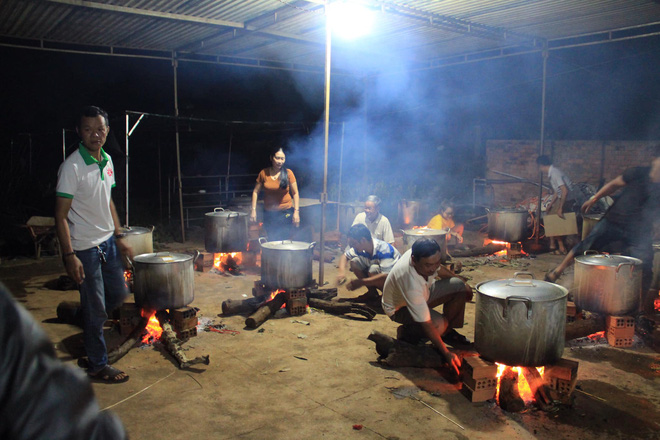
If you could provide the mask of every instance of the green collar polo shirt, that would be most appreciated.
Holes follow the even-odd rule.
[[[115,228],[110,209],[111,191],[116,184],[113,164],[109,155],[101,148],[101,162],[97,161],[81,143],[77,152],[72,153],[61,165],[58,174],[58,181],[56,189],[56,196],[73,199],[67,219],[70,231],[73,250],[84,250],[101,244],[113,235]]]

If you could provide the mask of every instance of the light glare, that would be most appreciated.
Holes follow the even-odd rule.
[[[374,15],[372,11],[360,5],[346,1],[338,1],[329,5],[327,9],[327,16],[328,24],[331,28],[333,35],[346,39],[354,39],[365,35],[369,33],[373,24]]]

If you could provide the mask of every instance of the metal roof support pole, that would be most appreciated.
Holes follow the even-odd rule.
[[[542,86],[542,94],[541,117],[540,144],[539,156],[544,154],[544,139],[545,121],[546,99],[547,66],[547,62],[549,54],[546,47],[542,53],[543,59]],[[536,221],[534,226],[535,244],[539,245],[540,228],[541,212],[541,208],[543,189],[543,173],[539,171],[539,194],[536,212]]]
[[[125,226],[130,226],[129,219],[129,158],[129,142],[130,132],[129,128],[130,126],[129,115],[127,112],[125,115],[125,184]]]
[[[340,231],[340,209],[341,201],[342,181],[343,159],[344,140],[345,126],[345,122],[342,122],[342,126],[340,147],[339,168],[338,186],[337,199],[337,231]]]
[[[329,123],[330,98],[331,60],[331,30],[328,17],[328,0],[325,1],[325,20],[326,41],[325,48],[325,80],[324,85],[325,99],[324,122],[324,155],[323,178],[323,188],[320,196],[321,206],[321,224],[319,246],[320,244],[319,269],[319,286],[323,286],[324,282],[324,257],[326,217],[327,195],[327,181],[328,159]]]
[[[174,98],[175,124],[175,134],[176,154],[177,166],[178,186],[180,221],[181,226],[182,242],[186,242],[183,206],[182,185],[180,150],[179,122],[178,120],[179,116],[178,99],[177,76],[178,61],[175,54],[173,52],[172,63],[173,68]]]
[[[63,161],[67,160],[66,159],[66,129],[63,128],[62,131],[62,145]]]

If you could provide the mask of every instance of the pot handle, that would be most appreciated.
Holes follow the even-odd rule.
[[[258,240],[259,244],[261,245],[266,242],[267,242],[267,239],[264,237],[259,237]]]
[[[622,262],[624,263],[620,263],[615,270],[615,280],[618,279],[619,274],[619,270],[624,266],[629,265],[631,274],[631,276],[635,268],[635,265],[631,262]]]
[[[520,272],[515,272],[513,276],[514,279],[517,279],[519,275],[526,275],[530,277],[532,279],[534,279],[534,277],[533,273],[525,271],[518,271]]]
[[[199,257],[202,254],[197,250],[195,250],[195,254],[193,258],[193,265],[194,265],[196,261]]]
[[[510,296],[505,299],[505,303],[503,309],[503,318],[507,318],[507,308],[508,310],[510,300],[516,300],[525,302],[527,309],[527,319],[530,319],[532,315],[532,302],[529,297],[517,296]]]
[[[224,208],[220,207],[216,207],[213,212],[224,211],[225,211]]]
[[[152,224],[149,228],[152,230],[149,232],[152,232],[152,234],[155,229],[155,226],[153,225]]]
[[[601,255],[601,253],[595,250],[588,250],[584,251],[583,255]],[[602,253],[602,255],[606,256],[610,256],[609,255],[608,253]]]
[[[315,247],[316,246],[316,242],[311,242],[308,248],[309,249],[311,249]]]

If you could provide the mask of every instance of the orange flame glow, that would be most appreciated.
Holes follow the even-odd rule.
[[[229,271],[230,272],[235,271],[242,262],[243,258],[242,252],[234,252],[230,253],[214,253],[214,262],[213,264],[214,268],[221,272]]]
[[[125,271],[124,269],[124,274],[125,284],[127,288],[131,288],[130,287],[133,280],[133,273],[130,269],[126,269]]]
[[[510,369],[517,373],[518,377],[517,384],[519,394],[526,404],[528,404],[535,401],[534,393],[522,372],[522,367],[517,366],[513,367],[498,363],[496,363],[498,367],[497,376],[496,376],[498,380],[497,385],[496,398],[499,404],[500,385],[501,377],[507,369]],[[544,367],[535,367],[539,373],[543,378],[544,372]]]
[[[660,297],[659,297],[654,300],[654,308],[656,311],[660,311]]]
[[[159,339],[162,334],[163,330],[158,320],[155,315],[155,312],[151,312],[151,314],[149,317],[149,321],[145,329],[147,332],[143,338],[141,343],[149,344],[155,340]],[[142,310],[142,316],[149,312]]]

